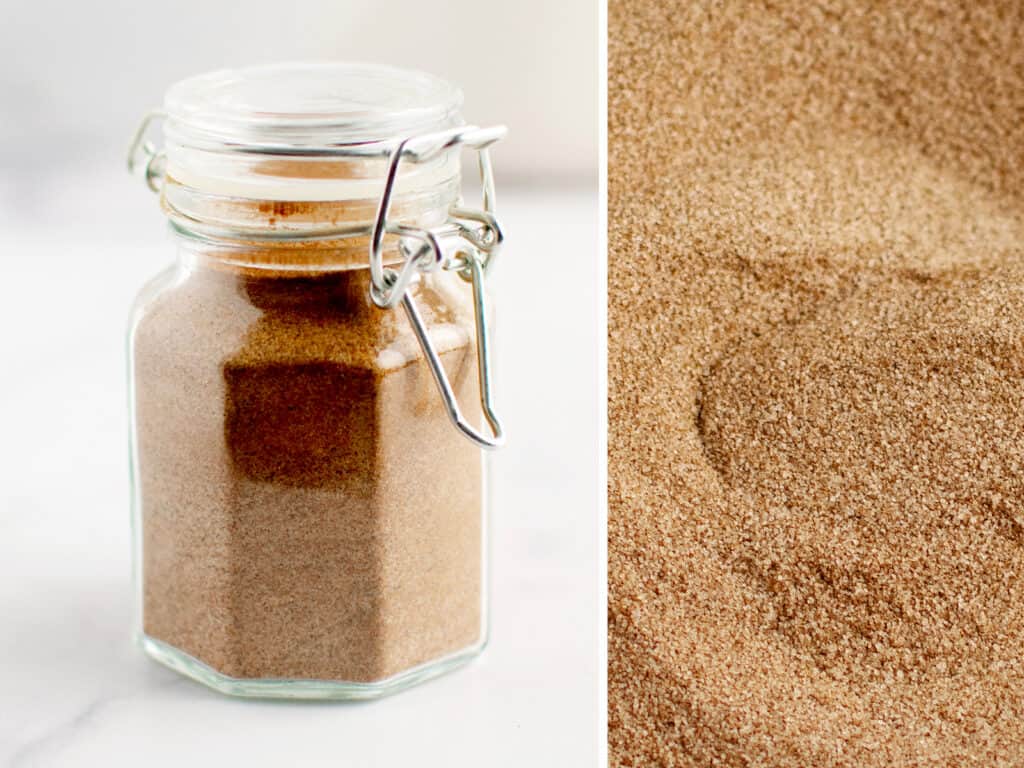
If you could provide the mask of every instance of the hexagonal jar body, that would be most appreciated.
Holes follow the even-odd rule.
[[[133,313],[130,336],[133,485],[140,641],[152,657],[223,692],[240,695],[311,698],[371,698],[442,672],[480,652],[486,639],[484,466],[481,449],[454,427],[412,323],[404,312],[380,307],[371,297],[365,222],[372,200],[347,195],[354,165],[315,157],[268,158],[271,190],[278,198],[303,179],[342,199],[286,200],[257,196],[224,195],[192,168],[176,174],[173,158],[161,172],[160,189],[178,239],[177,262],[142,290]],[[474,295],[458,270],[437,269],[415,276],[406,288],[468,423],[481,424]],[[458,190],[446,171],[394,198],[404,224],[431,227],[444,220]],[[384,264],[399,264],[410,252],[393,237],[383,247]]]

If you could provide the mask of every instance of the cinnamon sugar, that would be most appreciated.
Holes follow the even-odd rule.
[[[361,682],[377,681],[475,645],[482,640],[481,453],[452,427],[404,316],[371,305],[367,269],[298,273],[234,264],[213,247],[192,245],[197,254],[148,306],[134,329],[135,403],[142,527],[144,631],[230,677],[250,679],[283,678]],[[413,289],[461,401],[472,404],[475,391],[472,313],[453,274],[429,276]],[[311,261],[308,246],[278,246],[276,255],[260,257],[260,249],[234,251],[261,265]],[[311,260],[332,259],[330,249]]]
[[[1024,368],[1024,209],[1024,5],[1008,2],[691,4],[680,6],[632,0],[610,7],[609,202],[610,239],[609,434],[610,741],[613,765],[923,766],[1024,764]]]

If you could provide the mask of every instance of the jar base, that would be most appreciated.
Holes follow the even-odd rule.
[[[464,649],[376,682],[352,682],[328,680],[267,678],[261,679],[242,679],[224,675],[197,659],[166,643],[142,633],[137,636],[138,643],[148,656],[167,667],[220,693],[236,697],[269,699],[318,700],[369,700],[389,695],[442,675],[465,664],[482,652],[486,644],[485,639]]]

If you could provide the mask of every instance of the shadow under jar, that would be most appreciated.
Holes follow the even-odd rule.
[[[486,640],[486,516],[482,451],[503,441],[489,402],[485,274],[500,244],[487,149],[504,131],[462,125],[459,90],[423,74],[367,65],[303,64],[220,72],[183,81],[168,91],[163,112],[163,150],[144,140],[150,120],[143,123],[129,159],[160,195],[179,249],[176,262],[141,291],[133,312],[130,333],[133,499],[141,644],[154,659],[227,694],[271,697],[368,699],[444,672],[480,652]],[[484,208],[470,211],[460,205],[460,151],[478,149],[484,192]]]

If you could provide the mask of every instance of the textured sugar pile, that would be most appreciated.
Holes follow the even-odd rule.
[[[610,739],[613,766],[1024,766],[1024,2],[686,3],[634,0],[610,4],[609,162],[610,274]]]

